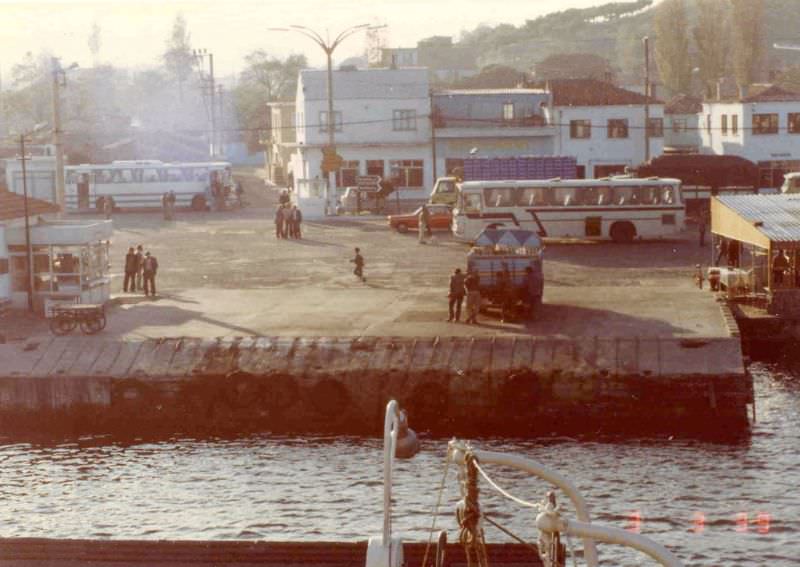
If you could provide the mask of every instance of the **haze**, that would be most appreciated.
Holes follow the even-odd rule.
[[[362,23],[386,24],[387,46],[414,46],[419,39],[435,35],[459,36],[461,31],[473,29],[482,23],[493,25],[504,23],[516,25],[550,12],[607,3],[596,0],[504,0],[497,2],[482,0],[274,0],[194,1],[116,0],[102,2],[42,1],[29,0],[25,2],[0,2],[0,17],[4,30],[0,38],[0,70],[6,78],[12,66],[23,58],[26,52],[49,51],[67,63],[77,62],[82,66],[92,66],[88,40],[94,21],[100,26],[102,42],[98,61],[120,67],[144,67],[157,64],[176,14],[181,12],[187,21],[193,47],[213,49],[220,76],[240,71],[244,55],[256,49],[263,49],[276,56],[284,57],[291,53],[305,53],[313,66],[324,63],[324,53],[310,41],[296,34],[269,31],[268,28],[296,24],[308,26],[322,33],[328,28],[333,35],[349,26]],[[355,37],[346,41],[336,53],[336,61],[364,53],[364,37]]]

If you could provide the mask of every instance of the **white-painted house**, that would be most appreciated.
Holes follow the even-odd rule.
[[[787,91],[773,85],[761,92],[750,96],[727,100],[716,100],[704,102],[700,122],[702,152],[723,155],[737,155],[757,163],[760,170],[760,187],[779,187],[783,181],[783,174],[792,171],[800,171],[800,94]]]
[[[552,97],[551,119],[557,127],[556,131],[555,154],[573,156],[577,158],[579,173],[587,178],[596,178],[623,172],[626,166],[633,166],[645,161],[645,103],[647,99],[644,95],[617,87],[609,83],[591,79],[564,79],[548,82],[548,88]],[[650,130],[649,157],[660,155],[663,151],[663,103],[651,97],[649,101]]]
[[[355,185],[357,175],[374,175],[395,179],[401,199],[424,199],[432,185],[430,103],[428,73],[425,68],[403,68],[399,69],[334,70],[333,76],[334,119],[336,152],[343,158],[342,167],[336,176],[337,188]],[[327,72],[323,70],[302,70],[299,76],[296,103],[296,143],[290,166],[301,197],[305,188],[318,186],[325,177],[321,170],[324,147],[328,145],[328,109]]]

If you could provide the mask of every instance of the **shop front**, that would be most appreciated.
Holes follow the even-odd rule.
[[[109,253],[110,239],[113,231],[112,220],[93,221],[41,221],[30,226],[30,243],[33,273],[28,270],[28,254],[25,226],[16,226],[5,228],[5,236],[8,258],[10,282],[10,298],[13,308],[24,308],[28,302],[28,291],[32,284],[32,294],[34,311],[48,315],[50,306],[56,303],[104,304],[110,297]]]

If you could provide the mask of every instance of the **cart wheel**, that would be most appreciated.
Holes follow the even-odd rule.
[[[83,333],[89,335],[94,334],[102,330],[106,325],[106,319],[104,314],[100,312],[96,317],[89,319],[82,320],[80,323],[80,326]]]
[[[77,323],[75,319],[71,315],[63,314],[59,314],[51,318],[49,326],[52,332],[57,335],[64,335],[69,333],[76,327]]]

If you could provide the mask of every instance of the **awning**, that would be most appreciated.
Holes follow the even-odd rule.
[[[787,249],[800,249],[800,195],[732,195],[715,197],[711,202],[711,233],[766,249],[774,248]]]

